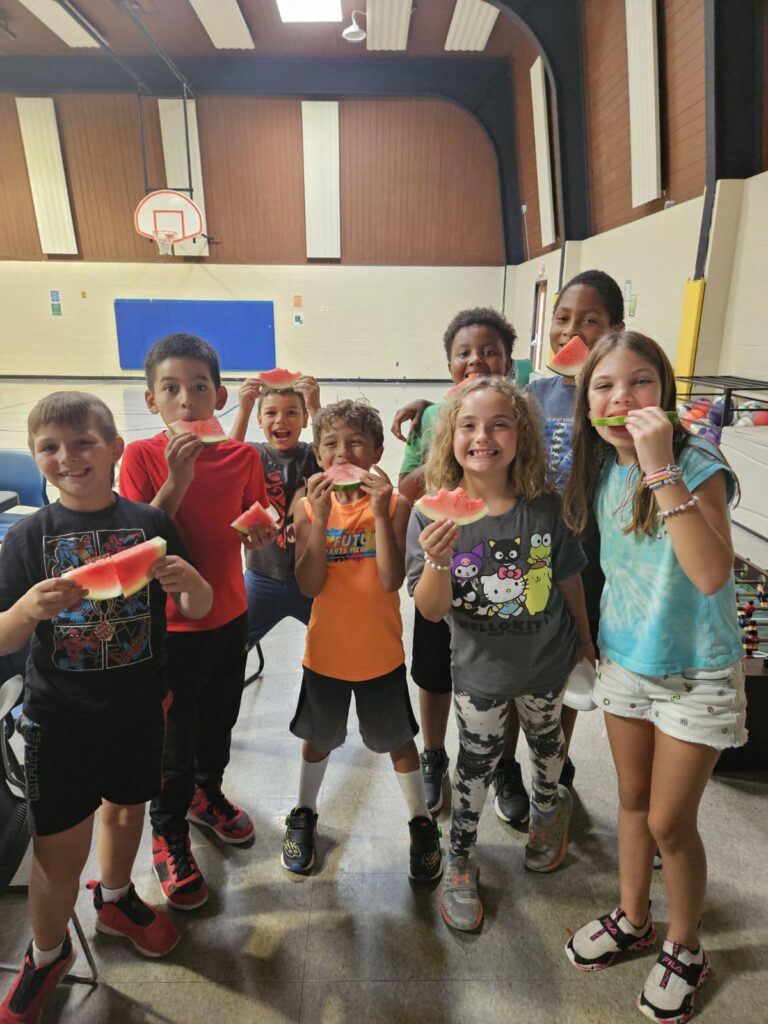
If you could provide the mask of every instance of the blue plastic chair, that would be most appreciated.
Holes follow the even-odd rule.
[[[33,458],[28,452],[12,450],[0,450],[0,489],[16,492],[19,496],[20,504],[39,508],[49,503],[46,492],[46,482]],[[11,526],[25,518],[25,513],[0,512],[0,543],[3,539]]]

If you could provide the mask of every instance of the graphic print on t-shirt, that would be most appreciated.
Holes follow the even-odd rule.
[[[453,605],[460,617],[458,623],[461,627],[484,632],[537,632],[540,627],[540,618],[548,603],[552,584],[551,535],[535,533],[524,543],[522,537],[484,539],[467,551],[456,553],[451,562]],[[523,557],[523,550],[527,548],[527,557]]]
[[[56,669],[74,671],[98,671],[125,666],[151,658],[149,586],[128,598],[123,596],[103,601],[84,601],[75,607],[63,610],[53,620],[53,663]],[[129,529],[111,529],[43,537],[45,574],[47,578],[57,577],[95,557],[110,555],[143,542],[145,538],[143,530]]]
[[[544,423],[544,433],[548,456],[549,467],[559,486],[564,485],[570,473],[573,456],[573,418],[562,419],[551,417],[547,417]]]
[[[326,561],[333,562],[375,557],[376,553],[375,542],[375,531],[370,529],[362,529],[349,532],[343,529],[329,528],[326,532]]]

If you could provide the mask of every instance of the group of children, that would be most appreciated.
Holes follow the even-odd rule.
[[[592,351],[577,380],[535,380],[523,394],[509,379],[515,332],[495,310],[468,310],[453,319],[443,338],[454,388],[441,405],[400,409],[393,428],[420,417],[410,433],[397,491],[379,465],[385,436],[378,412],[363,400],[321,406],[317,381],[305,376],[288,391],[272,392],[253,380],[244,383],[231,439],[206,447],[193,434],[165,432],[124,447],[106,405],[89,395],[63,391],[38,402],[29,417],[29,448],[60,499],[10,530],[0,553],[0,655],[31,644],[22,719],[34,854],[29,900],[33,938],[16,981],[0,1007],[0,1024],[32,1022],[75,958],[67,930],[98,809],[101,879],[91,883],[99,931],[127,937],[145,956],[165,956],[179,940],[175,922],[140,899],[129,881],[149,799],[154,870],[169,906],[186,912],[204,904],[209,892],[189,845],[188,820],[207,827],[226,843],[247,843],[254,824],[221,790],[250,647],[287,615],[308,624],[301,690],[290,728],[303,741],[297,801],[287,819],[280,860],[287,870],[304,875],[314,867],[319,794],[331,751],[344,744],[352,695],[365,746],[390,756],[407,807],[410,876],[417,884],[441,878],[440,913],[451,928],[474,931],[484,918],[475,848],[480,815],[491,785],[497,815],[528,832],[524,867],[545,874],[563,864],[568,840],[573,772],[565,755],[575,719],[562,706],[567,676],[579,660],[600,664],[593,699],[603,708],[619,783],[619,906],[574,932],[565,950],[575,967],[591,972],[655,943],[649,896],[654,851],[661,848],[669,907],[667,939],[637,1001],[650,1020],[684,1022],[710,967],[698,937],[707,866],[697,827],[698,804],[720,749],[745,742],[745,705],[727,508],[737,484],[718,451],[672,422],[676,389],[670,364],[656,342],[624,328],[621,291],[607,274],[588,270],[561,289],[549,337],[556,350],[577,333]],[[160,340],[146,357],[147,405],[165,421],[207,419],[226,404],[216,354],[205,342],[186,334]],[[147,588],[134,597],[95,602],[62,573],[88,560],[156,537],[169,542]],[[424,493],[459,486],[488,507],[486,517],[458,527],[448,519],[428,520],[410,505]],[[425,739],[420,755],[407,685],[398,592],[405,578],[416,605],[412,667]],[[447,861],[444,866],[437,823],[449,761],[443,744],[452,702],[459,730]],[[233,520],[256,500],[278,512],[276,525],[255,528],[245,537],[246,573]],[[514,755],[520,725],[529,745],[531,769],[530,800]],[[265,443],[243,442],[255,406]],[[311,415],[314,444],[299,441]],[[345,467],[346,488],[333,487],[339,466]],[[120,458],[119,496],[113,492],[114,468]],[[619,415],[624,423],[592,425]]]

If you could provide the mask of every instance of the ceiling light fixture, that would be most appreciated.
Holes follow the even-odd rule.
[[[341,0],[276,0],[281,20],[285,23],[306,22],[342,22]]]
[[[351,24],[343,29],[341,35],[347,41],[353,43],[358,43],[364,41],[367,35],[366,31],[357,23],[357,16],[366,17],[366,12],[355,10],[351,16]]]

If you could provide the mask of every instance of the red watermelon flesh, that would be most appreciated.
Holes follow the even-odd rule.
[[[257,500],[252,506],[241,514],[235,521],[230,524],[234,529],[246,536],[254,526],[275,526],[279,519],[279,515],[275,509],[270,505],[265,509]]]
[[[478,378],[479,374],[475,373],[470,373],[462,380],[447,391],[445,397],[452,396],[470,382]]]
[[[365,470],[354,464],[350,463],[335,463],[323,470],[324,475],[332,481],[334,490],[341,491],[359,488],[361,481],[369,471]]]
[[[485,502],[481,499],[471,499],[463,488],[458,487],[454,490],[439,489],[436,495],[426,495],[415,502],[414,507],[422,514],[431,520],[448,519],[458,525],[467,525],[476,521],[487,515],[489,510]]]
[[[277,368],[267,371],[263,371],[255,376],[267,387],[273,390],[286,390],[292,388],[295,383],[304,375],[300,372],[292,372],[282,368]]]
[[[75,582],[87,591],[85,600],[106,600],[118,597],[122,593],[120,581],[115,570],[111,556],[94,559],[79,567],[63,572],[62,577]]]
[[[590,350],[578,335],[574,335],[569,341],[553,358],[547,365],[549,370],[566,377],[573,377],[578,374],[589,355]]]
[[[179,420],[169,424],[169,428],[174,434],[193,433],[203,444],[212,444],[222,442],[228,439],[219,419],[215,416],[205,420]]]
[[[150,581],[149,571],[158,561],[166,556],[167,542],[161,537],[156,537],[128,548],[111,557],[111,561],[118,578],[122,592],[126,597],[130,597],[145,587]]]

